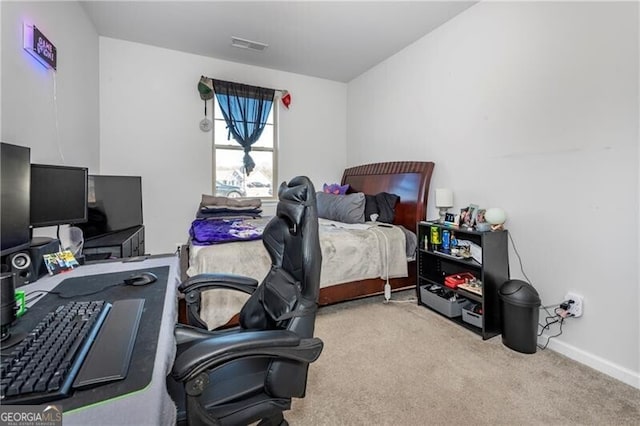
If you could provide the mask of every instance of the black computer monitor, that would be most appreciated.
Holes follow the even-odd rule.
[[[83,231],[85,239],[99,236],[138,226],[143,224],[142,193],[141,176],[89,175],[88,219],[86,223],[78,225]]]
[[[0,147],[0,176],[1,180],[0,189],[1,214],[0,219],[0,255],[5,256],[29,247],[30,243],[29,217],[30,205],[30,148],[1,142]]]
[[[61,166],[54,165],[31,164],[31,176],[30,223],[32,227],[40,227],[82,223],[87,221],[88,168],[83,167]]]

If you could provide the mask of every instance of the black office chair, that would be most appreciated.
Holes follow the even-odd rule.
[[[204,274],[193,277],[181,284],[179,288],[185,295],[189,319],[196,326],[176,325],[177,352],[172,373],[167,379],[168,389],[178,408],[178,422],[193,425],[244,425],[258,421],[263,425],[287,425],[282,412],[290,409],[292,397],[303,398],[305,394],[308,365],[319,357],[324,343],[313,336],[319,289],[322,256],[319,243],[317,211],[313,184],[307,177],[297,177],[280,186],[276,216],[268,223],[263,233],[263,242],[271,258],[272,264],[271,270],[259,286],[257,280],[236,275]],[[201,292],[213,288],[235,289],[251,295],[241,309],[238,327],[219,331],[207,331],[205,323],[199,318]]]

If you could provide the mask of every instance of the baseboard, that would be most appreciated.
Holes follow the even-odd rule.
[[[596,370],[612,377],[633,387],[640,389],[640,372],[635,372],[577,348],[560,341],[551,339],[547,348],[559,353],[573,360],[588,366]],[[543,334],[542,341],[546,341],[547,335]]]

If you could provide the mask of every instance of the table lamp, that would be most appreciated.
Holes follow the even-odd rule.
[[[451,189],[438,188],[440,189],[436,189],[436,196],[435,205],[439,210],[439,223],[444,223],[445,215],[448,209],[449,208],[453,207],[453,195]]]
[[[492,225],[491,228],[493,230],[498,230],[503,229],[503,225],[506,220],[506,214],[503,209],[499,208],[491,208],[487,209],[484,215],[486,221]]]

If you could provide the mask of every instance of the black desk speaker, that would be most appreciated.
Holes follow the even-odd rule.
[[[27,250],[15,253],[7,256],[8,271],[15,274],[15,286],[16,288],[26,284],[32,283],[48,273],[43,257],[43,255],[55,253],[59,251],[60,243],[58,239],[52,239],[38,245],[33,245]]]
[[[7,257],[9,269],[10,272],[14,274],[14,279],[15,287],[17,287],[36,281],[38,277],[34,273],[33,266],[30,253],[26,251],[23,251],[12,254]]]

